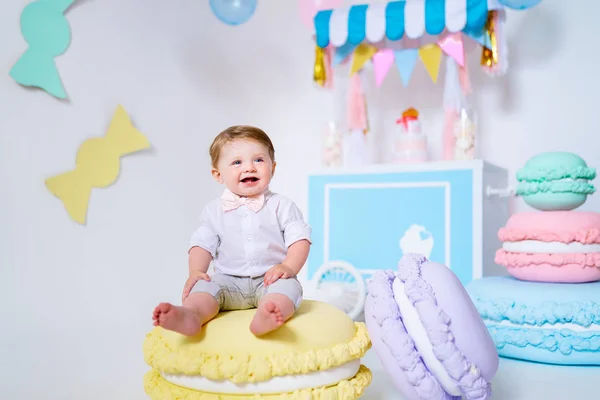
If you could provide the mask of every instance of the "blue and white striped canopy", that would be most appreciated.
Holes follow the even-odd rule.
[[[488,11],[503,8],[498,0],[405,0],[386,3],[376,3],[365,5],[358,5],[330,10],[323,10],[317,13],[314,19],[317,46],[325,47],[331,44],[337,48],[347,43],[357,45],[364,41],[376,43],[386,38],[393,41],[401,39],[404,35],[413,40],[426,34],[433,35],[439,35],[445,30],[452,33],[462,31],[474,33],[483,30],[487,17]]]

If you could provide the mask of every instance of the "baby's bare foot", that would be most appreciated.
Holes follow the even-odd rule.
[[[187,336],[193,336],[199,331],[202,325],[200,316],[195,312],[189,309],[183,307],[175,306],[169,303],[160,303],[155,309],[153,314],[154,326],[160,326],[165,329],[177,332]]]
[[[261,305],[260,304],[250,325],[250,331],[257,336],[263,335],[276,329],[283,325],[284,321],[283,315],[276,304],[271,301],[267,301]]]

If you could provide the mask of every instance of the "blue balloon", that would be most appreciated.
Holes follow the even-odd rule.
[[[257,4],[257,0],[210,0],[210,6],[213,12],[217,17],[218,19],[227,24],[232,25],[239,25],[248,21],[255,12]]]
[[[506,7],[517,10],[523,10],[531,8],[539,4],[542,0],[499,0],[500,3]]]

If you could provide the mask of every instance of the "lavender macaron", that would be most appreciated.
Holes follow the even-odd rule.
[[[397,271],[377,271],[368,282],[368,294],[365,305],[365,320],[375,352],[405,400],[443,400],[448,399],[485,400],[491,397],[491,382],[497,371],[499,360],[495,345],[490,335],[464,287],[454,273],[444,265],[429,261],[423,255],[407,254],[399,261]]]

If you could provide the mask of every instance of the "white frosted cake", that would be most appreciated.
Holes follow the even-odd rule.
[[[422,132],[421,124],[418,117],[419,115],[415,109],[412,108],[405,111],[400,118],[396,121],[399,127],[399,131],[394,137],[394,141],[392,150],[393,154],[393,161],[396,163],[403,163],[422,162],[428,160],[427,142],[427,138]]]

